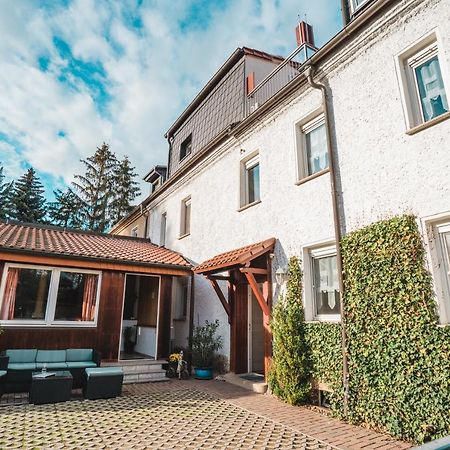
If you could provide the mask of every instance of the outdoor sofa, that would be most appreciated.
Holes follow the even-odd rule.
[[[7,371],[6,375],[0,377],[0,395],[2,392],[27,392],[30,388],[32,372],[41,371],[45,364],[47,371],[58,370],[66,370],[70,371],[73,377],[73,388],[83,388],[85,379],[85,369],[100,366],[101,358],[99,353],[93,349],[42,350],[34,349],[12,349],[6,351],[6,356],[0,358],[0,371],[5,370]]]

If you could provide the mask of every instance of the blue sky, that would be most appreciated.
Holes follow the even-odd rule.
[[[339,0],[171,0],[109,0],[51,0],[0,0],[0,28],[2,32],[0,43],[0,161],[8,178],[18,177],[31,165],[38,171],[46,188],[47,197],[51,199],[53,189],[65,187],[82,168],[79,160],[90,155],[105,141],[120,158],[128,154],[141,178],[153,165],[167,163],[167,145],[163,135],[184,108],[235,48],[243,45],[286,56],[295,48],[294,29],[299,16],[303,19],[305,15],[314,26],[317,44],[322,45],[341,28]]]

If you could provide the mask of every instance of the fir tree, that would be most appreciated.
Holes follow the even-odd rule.
[[[4,220],[10,217],[10,210],[11,206],[10,201],[13,186],[13,182],[4,182],[5,176],[3,172],[3,166],[0,166],[0,220]]]
[[[63,227],[78,228],[84,228],[82,209],[82,204],[79,197],[69,188],[65,191],[58,190],[54,191],[55,201],[50,203],[48,209],[48,214],[52,224]]]
[[[114,184],[113,188],[115,196],[111,204],[110,213],[112,223],[116,223],[128,214],[132,210],[133,206],[132,204],[136,197],[140,195],[140,190],[138,182],[135,181],[136,173],[134,172],[135,168],[131,166],[131,163],[126,155],[123,160],[118,163],[113,172],[113,180]]]
[[[86,171],[84,175],[74,175],[77,182],[73,182],[73,185],[78,192],[78,196],[80,200],[86,226],[89,230],[102,232],[106,231],[110,223],[109,208],[111,203],[114,198],[113,185],[113,172],[117,164],[117,160],[114,153],[111,152],[108,145],[104,143],[97,150],[93,156],[81,161],[86,166]]]
[[[15,183],[12,190],[11,199],[11,218],[23,222],[28,222],[32,223],[39,222],[44,222],[44,218],[46,214],[46,202],[44,196],[44,189],[42,184],[36,174],[35,170],[31,167]]]

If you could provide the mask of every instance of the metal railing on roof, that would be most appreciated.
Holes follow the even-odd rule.
[[[316,49],[308,44],[304,44],[295,49],[291,54],[270,73],[247,95],[245,115],[247,117],[271,98],[284,87],[298,76],[303,71],[302,66],[314,53]]]

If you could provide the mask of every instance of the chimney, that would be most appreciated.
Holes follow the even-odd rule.
[[[311,47],[315,49],[313,27],[304,21],[301,21],[295,29],[297,42],[297,46],[299,47],[306,44]]]

